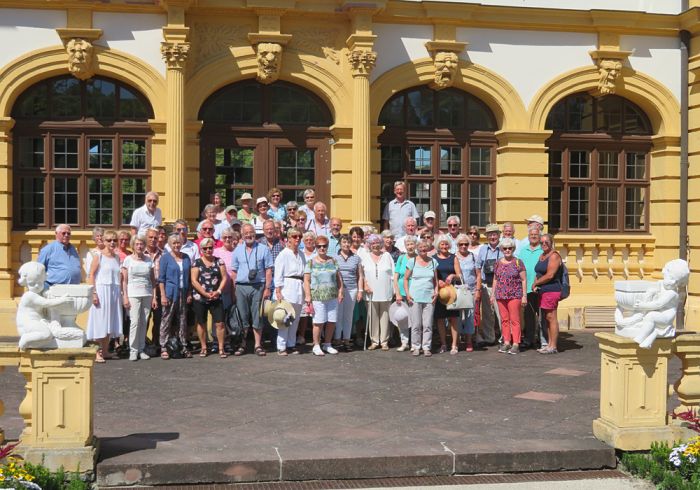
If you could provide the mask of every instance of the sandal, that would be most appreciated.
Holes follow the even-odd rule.
[[[466,351],[469,352],[473,352],[474,349],[473,344],[469,343],[468,345],[467,343]]]
[[[200,350],[199,357],[207,357],[208,355],[207,349],[205,348],[204,348]]]
[[[165,360],[169,360],[170,358],[170,357],[167,351],[162,351],[160,355],[161,359]]]
[[[445,345],[442,345],[439,350],[439,352],[440,354],[448,352],[447,351],[447,349]]]
[[[458,349],[457,347],[453,347],[450,351],[451,356],[452,355],[454,355],[458,354]]]
[[[254,351],[256,355],[257,355],[261,357],[266,356],[266,351],[260,346],[256,346]]]
[[[229,355],[225,352],[220,352],[219,355],[220,359],[226,359],[228,356]]]
[[[278,356],[288,356],[288,354],[286,350],[280,350],[276,353],[278,353]]]
[[[234,352],[234,356],[240,356],[244,354],[245,352],[245,347],[243,346],[239,346]]]
[[[554,348],[548,348],[543,350],[537,351],[541,354],[547,355],[552,354],[557,354],[558,352],[558,350]]]
[[[191,352],[189,350],[185,350],[183,353],[183,357],[186,358],[191,358],[193,357]]]
[[[97,350],[99,351],[96,353],[95,363],[104,363],[106,362],[105,358],[104,358],[101,350]]]

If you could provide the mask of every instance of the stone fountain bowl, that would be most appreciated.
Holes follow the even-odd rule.
[[[73,302],[57,306],[51,308],[52,312],[63,316],[76,315],[88,310],[92,303],[92,295],[94,287],[88,284],[80,284],[72,285],[52,285],[44,295],[48,298],[55,298],[67,296],[73,299]]]
[[[648,289],[653,287],[657,284],[653,281],[635,280],[630,280],[626,281],[615,281],[615,297],[617,305],[622,308],[627,310],[631,310],[635,309],[635,302],[641,299]]]

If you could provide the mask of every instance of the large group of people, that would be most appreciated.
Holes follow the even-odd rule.
[[[543,354],[558,353],[557,309],[562,287],[562,261],[551,234],[543,234],[544,220],[536,214],[527,218],[527,236],[518,241],[513,223],[486,225],[484,244],[479,226],[462,226],[459,216],[448,216],[444,232],[438,226],[436,213],[430,209],[421,216],[414,203],[407,199],[405,182],[394,183],[395,198],[384,207],[381,232],[373,227],[352,227],[343,235],[341,219],[328,216],[328,209],[309,188],[303,194],[304,204],[282,203],[282,191],[275,188],[257,199],[245,192],[234,206],[225,206],[217,193],[203,211],[194,240],[186,220],[176,219],[170,231],[163,225],[156,192],[147,193],[144,205],[134,211],[129,231],[93,230],[94,246],[82,261],[70,241],[71,229],[67,224],[56,227],[56,241],[41,249],[38,261],[46,267],[46,285],[81,282],[81,267],[89,284],[95,286],[86,335],[99,346],[96,361],[103,364],[114,351],[127,353],[130,360],[173,357],[172,345],[178,345],[180,357],[218,355],[222,358],[246,354],[250,329],[253,337],[252,353],[263,357],[269,352],[265,341],[269,339],[280,357],[302,352],[311,329],[311,352],[317,356],[333,355],[359,347],[386,351],[393,344],[415,356],[466,351],[497,345],[500,353],[517,354],[527,348]],[[241,332],[232,336],[228,321],[234,313]],[[283,312],[284,321],[270,320],[276,304]],[[436,329],[438,342],[432,341]]]

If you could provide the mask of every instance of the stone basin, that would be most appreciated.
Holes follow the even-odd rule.
[[[642,298],[648,289],[656,287],[656,282],[652,281],[638,280],[629,280],[627,281],[615,281],[615,298],[618,306],[626,310],[633,310],[636,301]]]

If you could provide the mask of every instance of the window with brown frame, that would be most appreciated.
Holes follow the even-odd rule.
[[[380,114],[379,123],[386,128],[379,138],[381,146],[381,187],[382,209],[393,197],[393,183],[398,180],[406,181],[408,188],[408,196],[416,205],[420,214],[432,209],[438,211],[439,226],[445,227],[448,216],[459,216],[463,223],[483,227],[493,219],[495,191],[496,129],[495,118],[487,106],[470,94],[453,88],[438,91],[425,87],[415,87],[396,94],[386,103]]]
[[[63,222],[81,228],[97,225],[118,227],[129,223],[134,209],[142,205],[150,183],[150,140],[152,132],[147,120],[153,117],[149,103],[133,89],[118,81],[100,77],[84,81],[66,76],[45,80],[28,89],[14,104],[12,115],[16,122],[13,131],[14,227],[18,229],[51,228]]]
[[[587,94],[574,94],[557,103],[548,116],[546,128],[554,131],[547,143],[549,160],[549,190],[548,217],[550,231],[592,232],[648,232],[648,218],[650,174],[651,126],[647,117],[640,108],[622,97],[611,95],[597,98]]]

